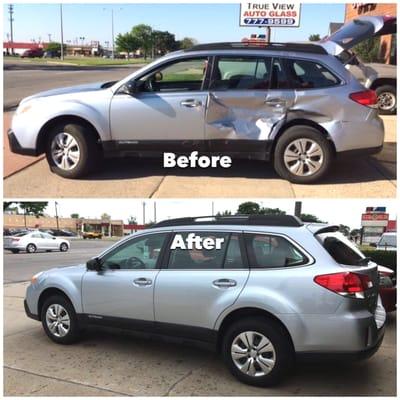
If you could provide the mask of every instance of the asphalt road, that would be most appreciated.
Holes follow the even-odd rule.
[[[69,266],[84,263],[92,257],[97,255],[110,246],[115,242],[110,240],[70,240],[71,246],[69,251],[64,253],[60,252],[39,252],[32,254],[23,253],[13,254],[8,251],[4,251],[3,260],[4,270],[4,283],[20,282],[29,280],[35,273],[55,267]]]
[[[59,66],[54,65],[22,64],[17,62],[11,63],[7,61],[4,65],[4,109],[16,106],[22,98],[46,90],[62,87],[82,84],[87,83],[116,80],[124,78],[139,68],[138,66],[87,67],[83,67],[59,65]]]

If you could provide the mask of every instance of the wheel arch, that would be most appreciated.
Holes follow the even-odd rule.
[[[396,83],[396,78],[378,78],[372,83],[370,88],[374,90],[381,86],[388,85],[393,86],[396,90],[397,81]]]
[[[85,118],[72,114],[67,114],[54,117],[49,120],[40,128],[37,140],[36,148],[37,148],[40,155],[45,152],[46,143],[46,139],[49,132],[52,128],[58,124],[63,123],[74,123],[82,125],[87,127],[92,136],[100,146],[102,148],[100,135],[98,129],[89,121]]]
[[[243,318],[254,317],[261,317],[272,320],[279,324],[283,329],[285,331],[293,349],[294,349],[294,344],[290,333],[288,329],[284,323],[277,317],[273,314],[263,309],[258,308],[254,307],[244,307],[232,311],[225,316],[221,322],[218,329],[217,346],[218,353],[221,349],[223,338],[228,328],[234,323],[239,320]]]
[[[38,316],[40,320],[41,318],[41,313],[43,305],[45,301],[45,300],[54,295],[60,295],[64,297],[71,303],[75,310],[76,312],[76,309],[71,299],[66,292],[58,288],[54,287],[52,287],[45,289],[40,295],[38,301],[38,308],[37,306]]]
[[[336,154],[336,148],[334,143],[331,137],[326,129],[316,122],[308,119],[298,118],[287,121],[284,125],[282,125],[279,129],[274,138],[271,150],[271,159],[274,155],[275,149],[279,138],[283,135],[286,130],[294,126],[306,126],[311,127],[315,129],[321,133],[328,141],[332,148],[333,154]]]

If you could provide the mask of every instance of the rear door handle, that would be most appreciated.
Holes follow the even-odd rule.
[[[138,278],[133,281],[133,285],[142,287],[144,286],[148,286],[152,285],[152,281],[151,279],[143,278]]]
[[[234,287],[238,284],[237,283],[235,280],[227,279],[220,279],[213,281],[213,285],[219,288],[227,288]]]
[[[180,102],[181,106],[188,107],[188,108],[192,108],[197,107],[202,105],[202,102],[194,99],[187,99]]]

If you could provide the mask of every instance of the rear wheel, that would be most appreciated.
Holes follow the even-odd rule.
[[[87,127],[83,125],[72,123],[57,124],[50,132],[46,148],[46,156],[51,170],[61,176],[68,178],[78,178],[92,171],[96,165],[101,155],[99,144],[96,141],[92,131]]]
[[[19,252],[19,250],[15,249],[10,251],[14,254],[20,253]]]
[[[315,182],[324,176],[331,165],[333,152],[329,142],[320,131],[308,126],[294,126],[287,129],[278,140],[274,154],[274,166],[277,173],[283,178],[291,182],[303,184]]]
[[[37,250],[36,244],[35,246],[33,243],[31,243],[27,245],[26,250],[29,253],[35,253]]]
[[[270,386],[276,384],[289,373],[294,363],[294,353],[292,345],[287,333],[276,321],[267,319],[262,317],[252,317],[244,319],[233,324],[229,327],[223,339],[222,346],[222,353],[225,361],[232,374],[241,381],[247,384],[258,386]]]
[[[376,88],[376,92],[378,99],[378,109],[380,114],[385,115],[391,115],[396,113],[397,106],[396,87],[391,85],[384,85]]]
[[[69,344],[75,342],[79,337],[80,331],[75,311],[70,301],[63,296],[59,295],[54,295],[45,300],[41,312],[41,319],[44,330],[50,339],[59,344]]]

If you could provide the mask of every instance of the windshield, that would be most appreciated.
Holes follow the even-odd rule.
[[[379,241],[377,245],[379,247],[396,247],[396,235],[383,235]]]
[[[323,246],[336,262],[347,265],[368,265],[369,259],[365,257],[363,253],[358,249],[356,245],[339,232],[329,232],[316,235],[318,239]]]

